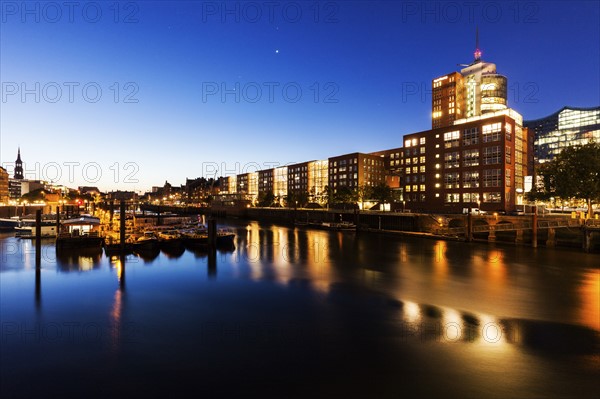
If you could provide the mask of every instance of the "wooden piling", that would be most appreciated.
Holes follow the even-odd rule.
[[[36,266],[41,263],[41,234],[42,236],[41,227],[41,219],[42,211],[43,210],[40,209],[36,210],[36,236],[35,241],[36,239]]]
[[[58,205],[56,208],[56,231],[57,237],[59,233],[60,235],[60,208]]]
[[[473,239],[473,221],[471,209],[470,207],[468,210],[466,228],[466,241],[470,243]]]
[[[216,220],[212,218],[208,220],[208,234],[209,248],[211,251],[215,249],[216,249],[217,236],[216,221]]]

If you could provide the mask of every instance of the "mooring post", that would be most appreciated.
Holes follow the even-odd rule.
[[[41,263],[41,234],[42,236],[41,229],[41,219],[42,211],[43,210],[40,209],[36,210],[36,238],[35,236],[36,242],[36,266]]]
[[[36,210],[36,246],[35,269],[35,299],[36,307],[40,308],[39,307],[41,302],[41,210]]]
[[[533,206],[532,208],[533,212],[532,221],[532,246],[533,248],[537,248],[537,234],[538,230],[537,221],[537,206]]]
[[[216,249],[217,233],[216,224],[216,220],[212,218],[211,217],[208,221],[208,233],[209,249],[212,251]]]
[[[57,236],[59,235],[60,231],[60,208],[58,205],[56,208],[56,232]]]
[[[120,242],[121,252],[124,253],[125,249],[125,244],[126,220],[126,216],[125,201],[121,199],[120,204]]]
[[[471,242],[473,239],[473,222],[471,208],[469,208],[468,211],[467,218],[466,237],[467,242]]]

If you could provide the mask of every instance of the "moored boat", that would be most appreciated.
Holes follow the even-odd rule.
[[[328,230],[339,231],[356,231],[356,225],[352,223],[348,222],[313,222],[308,225],[311,227]]]
[[[0,232],[7,232],[14,231],[16,227],[18,227],[20,223],[19,218],[17,217],[14,217],[10,218],[0,218]]]
[[[101,248],[104,242],[104,238],[100,235],[99,228],[101,219],[86,215],[78,218],[69,219],[61,222],[61,229],[56,239],[56,248],[61,249],[91,247],[96,247]]]

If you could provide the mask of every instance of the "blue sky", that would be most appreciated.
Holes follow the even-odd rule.
[[[449,2],[393,1],[356,1],[318,2],[307,1],[237,2],[183,1],[83,2],[68,6],[61,2],[2,2],[0,10],[0,78],[2,85],[0,108],[0,163],[11,168],[20,145],[28,177],[57,181],[70,186],[95,185],[104,190],[119,189],[144,191],[167,180],[175,186],[200,175],[241,173],[272,165],[320,159],[355,151],[367,152],[401,146],[403,134],[430,129],[431,79],[461,68],[456,64],[472,62],[476,27],[480,30],[480,47],[485,61],[494,62],[509,81],[509,105],[529,120],[546,116],[567,105],[585,107],[600,106],[600,4],[594,1]]]

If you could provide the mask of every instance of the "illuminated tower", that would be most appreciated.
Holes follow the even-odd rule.
[[[452,125],[455,120],[477,116],[485,113],[499,111],[507,108],[507,80],[505,76],[497,74],[495,64],[482,61],[482,53],[479,47],[478,29],[476,35],[476,47],[474,53],[474,61],[470,64],[460,64],[465,67],[459,72],[454,72],[432,80],[432,129]]]
[[[18,154],[17,159],[15,163],[14,179],[18,179],[20,180],[24,179],[22,162],[20,154],[20,147],[18,150]]]

